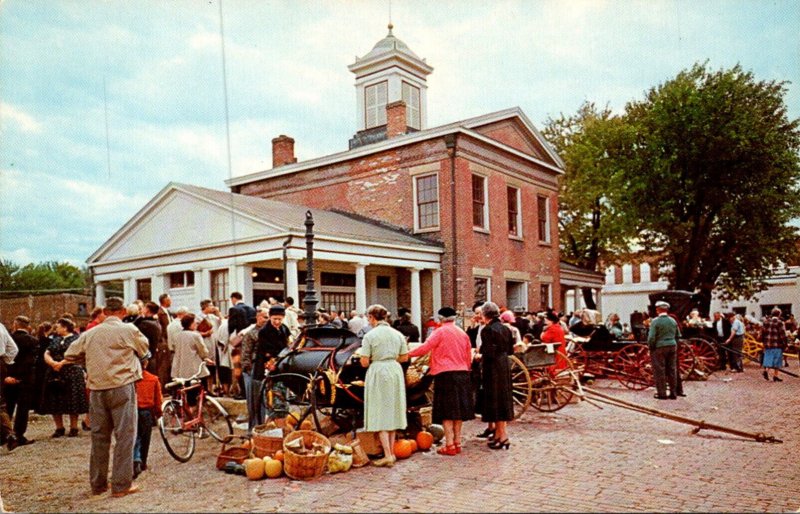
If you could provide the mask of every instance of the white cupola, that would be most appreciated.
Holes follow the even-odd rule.
[[[393,26],[390,22],[388,35],[376,44],[370,52],[347,67],[356,76],[357,120],[357,129],[359,133],[366,131],[380,132],[380,127],[386,128],[387,122],[386,106],[401,101],[406,105],[406,124],[410,132],[427,129],[426,78],[434,69],[415,54],[405,43],[394,36],[392,32]]]

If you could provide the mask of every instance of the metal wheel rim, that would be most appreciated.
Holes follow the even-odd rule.
[[[185,431],[181,429],[182,419],[180,415],[181,404],[176,401],[167,400],[162,407],[162,416],[159,420],[159,430],[166,449],[171,456],[180,462],[188,462],[191,458],[195,449],[195,431]]]
[[[223,442],[227,435],[233,435],[233,429],[231,421],[227,416],[223,408],[219,405],[217,401],[212,398],[206,397],[202,409],[203,427],[213,438],[219,442]]]

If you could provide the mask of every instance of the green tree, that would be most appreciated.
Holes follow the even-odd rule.
[[[619,162],[629,158],[634,134],[624,117],[614,115],[608,107],[600,110],[592,103],[587,102],[581,106],[576,114],[547,120],[542,133],[564,160],[565,172],[560,181],[559,212],[559,233],[561,257],[565,261],[597,272],[600,262],[612,262],[624,255],[635,233],[628,217],[620,211],[619,191],[621,180]],[[583,295],[586,306],[593,309],[597,306],[589,288],[584,287]]]
[[[81,291],[91,285],[91,280],[86,270],[65,262],[56,262],[30,263],[21,267],[11,261],[1,260],[0,265],[0,289],[5,294],[70,291]]]
[[[671,288],[698,291],[709,301],[715,288],[723,299],[751,296],[764,288],[772,266],[789,261],[796,249],[798,230],[788,223],[800,215],[800,172],[798,120],[789,120],[784,99],[786,88],[785,82],[758,81],[738,65],[729,70],[709,71],[705,63],[680,72],[675,78],[649,90],[644,100],[626,105],[626,115],[636,134],[630,157],[623,165],[625,178],[619,205],[640,231],[640,242],[645,248],[662,254]]]

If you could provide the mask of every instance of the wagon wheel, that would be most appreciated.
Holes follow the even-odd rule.
[[[624,347],[615,353],[613,359],[613,365],[615,376],[618,381],[626,387],[633,390],[643,390],[653,385],[652,366],[650,359],[649,350],[647,346],[639,343],[635,343]]]
[[[558,352],[565,362],[567,367],[556,371],[554,365],[546,368],[529,370],[532,383],[532,398],[531,405],[538,410],[545,412],[554,412],[569,404],[574,395],[573,390],[575,383],[578,379],[577,374],[570,360],[563,353]]]
[[[742,352],[746,355],[753,359],[758,359],[759,352],[763,351],[763,344],[756,339],[752,334],[746,332],[743,344]]]
[[[512,385],[512,393],[514,408],[514,419],[518,418],[526,411],[532,400],[532,381],[528,370],[520,359],[512,355],[508,357],[510,366]]]
[[[718,365],[719,357],[715,346],[705,339],[701,338],[692,338],[687,341],[691,345],[695,358],[695,369],[707,375],[709,375],[718,369]]]
[[[573,349],[568,353],[572,368],[578,373],[578,378],[582,378],[584,374],[590,374],[596,376],[598,376],[599,367],[591,361],[591,353],[584,350],[583,343],[575,341],[571,343]]]
[[[695,368],[696,357],[691,345],[684,340],[680,340],[678,346],[677,354],[678,362],[678,371],[682,380],[688,380]]]
[[[292,417],[295,426],[299,427],[301,423],[314,413],[315,407],[312,403],[311,390],[312,377],[296,374],[285,374],[272,377],[268,377],[262,382],[259,397],[261,401],[261,406],[265,413],[266,422],[273,420]],[[302,395],[297,395],[284,383],[284,379],[301,380],[306,384]],[[318,425],[316,417],[312,416],[313,421]]]

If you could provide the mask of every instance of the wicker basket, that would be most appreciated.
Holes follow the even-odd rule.
[[[244,460],[252,456],[252,448],[241,445],[233,446],[228,446],[227,443],[223,443],[222,448],[216,460],[216,467],[218,470],[222,470],[227,462],[235,462],[239,464],[243,463]],[[241,438],[246,440],[248,438],[242,437]]]
[[[252,437],[253,454],[257,457],[262,458],[266,456],[272,457],[277,451],[282,449],[283,443],[283,436],[267,436],[262,433],[267,431],[266,425],[259,425],[253,428]]]
[[[326,437],[316,432],[308,430],[299,430],[293,432],[286,436],[283,442],[284,458],[284,471],[288,477],[298,480],[310,480],[318,478],[326,471],[328,458],[331,450],[331,443]],[[310,449],[316,443],[321,444],[323,452],[321,455],[302,455],[296,452],[286,444],[298,439],[302,439],[305,447]]]

